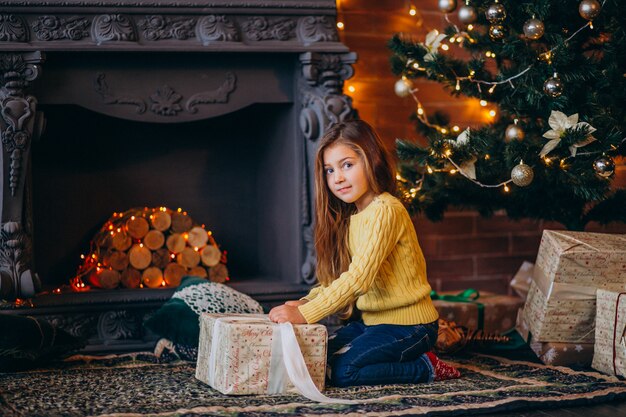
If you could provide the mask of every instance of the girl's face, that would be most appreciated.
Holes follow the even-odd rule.
[[[354,150],[344,144],[338,143],[326,148],[323,153],[323,161],[327,184],[332,194],[346,203],[354,203],[360,213],[373,199],[375,195],[369,184],[366,173],[364,162]]]

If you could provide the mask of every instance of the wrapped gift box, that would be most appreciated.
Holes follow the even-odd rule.
[[[590,367],[594,353],[594,343],[588,343],[547,342],[539,342],[534,340],[526,323],[523,318],[523,312],[520,308],[516,329],[523,339],[527,341],[531,349],[544,364],[559,366],[565,366]]]
[[[620,287],[614,286],[611,288],[603,288],[597,290],[597,310],[596,323],[595,352],[593,357],[592,368],[608,374],[626,376],[626,340],[624,332],[626,331],[626,284]]]
[[[269,320],[268,315],[209,314],[205,313],[200,316],[200,333],[196,377],[222,393],[234,395],[269,394],[284,392],[293,388],[282,362],[282,349],[279,337],[279,326]],[[317,324],[294,325],[294,331],[312,380],[321,392],[324,388],[326,365],[327,333],[325,326]]]
[[[524,309],[524,318],[535,341],[545,342],[593,343],[596,306],[596,289],[601,285],[626,282],[626,235],[544,230],[533,274],[533,278]]]
[[[480,328],[479,317],[479,304],[483,304],[483,330],[488,333],[504,333],[514,328],[517,311],[523,304],[523,300],[518,297],[481,292],[478,298],[474,300],[468,298],[466,302],[448,300],[447,297],[455,298],[460,295],[452,292],[433,293],[433,303],[441,318],[449,321],[453,321],[457,324],[472,329],[476,329]]]

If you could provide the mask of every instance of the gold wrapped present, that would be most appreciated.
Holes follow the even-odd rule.
[[[520,308],[516,329],[523,339],[527,341],[531,349],[544,364],[558,366],[565,366],[590,367],[594,353],[594,343],[589,343],[546,342],[541,342],[533,340],[532,334],[530,334],[528,326],[523,319],[523,314]]]
[[[626,283],[621,286],[614,286],[610,288],[597,289],[597,308],[595,342],[595,351],[592,364],[593,368],[607,374],[626,376]]]
[[[286,372],[283,360],[283,344],[281,343],[280,326],[270,321],[267,315],[209,314],[205,313],[200,316],[200,333],[196,377],[222,393],[233,395],[266,394],[282,393],[294,388]],[[325,326],[317,324],[293,325],[294,332],[306,366],[315,385],[321,392],[324,388],[326,365],[327,333]]]
[[[533,278],[524,309],[524,318],[535,341],[545,342],[593,343],[596,306],[596,289],[601,285],[626,282],[626,235],[544,230],[533,274]]]
[[[479,329],[485,332],[499,334],[504,333],[514,328],[517,311],[523,304],[523,300],[518,297],[496,294],[469,289],[459,293],[445,292],[439,293],[432,291],[431,296],[434,305],[442,319],[472,329]]]

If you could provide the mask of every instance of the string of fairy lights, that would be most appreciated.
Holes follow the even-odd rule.
[[[115,213],[107,220],[91,240],[89,253],[80,255],[81,263],[75,275],[70,281],[70,290],[80,292],[90,290],[91,286],[106,288],[100,280],[106,276],[108,280],[114,278],[112,288],[119,285],[130,288],[153,288],[175,286],[184,274],[205,277],[217,282],[228,281],[226,262],[226,251],[219,250],[212,232],[206,229],[204,224],[195,226],[188,213],[180,208],[173,210],[166,207],[143,207]],[[62,293],[64,288],[60,287],[51,291],[56,294]],[[189,253],[193,256],[189,265]]]
[[[478,17],[478,11],[467,0],[457,9],[457,0],[439,0],[438,7],[455,32],[451,37],[435,30],[431,31],[422,45],[430,52],[423,57],[424,61],[431,59],[441,50],[447,51],[451,48],[443,40],[447,38],[450,45],[456,44],[462,46],[464,42],[477,43],[471,35]],[[452,160],[452,151],[448,148],[440,157],[448,161],[453,168],[439,169],[427,166],[425,173],[413,183],[413,187],[409,188],[407,197],[415,197],[423,183],[424,175],[436,172],[459,173],[478,186],[489,188],[501,188],[506,192],[511,191],[508,185],[512,182],[519,186],[528,186],[533,180],[533,169],[522,161],[512,169],[510,179],[494,184],[485,184],[475,178],[474,161],[461,165]],[[507,86],[514,90],[514,81],[533,69],[536,63],[532,63],[518,72],[503,79],[489,80],[477,78],[474,70],[468,70],[467,76],[455,74],[452,83],[456,91],[460,91],[463,83],[471,83],[475,85],[479,94],[484,97],[478,101],[481,107],[489,106],[488,97],[500,86]],[[399,97],[412,97],[416,105],[415,115],[422,124],[444,135],[460,134],[461,129],[458,125],[444,126],[431,122],[412,82],[406,75],[402,75],[393,88]],[[600,13],[606,1],[590,0],[582,0],[579,4],[579,14],[588,21],[575,31],[559,45],[538,54],[538,59],[550,65],[555,53],[586,28],[593,29],[593,21]],[[485,16],[489,23],[488,34],[493,41],[502,40],[506,35],[506,29],[502,24],[506,17],[506,9],[498,0],[494,0],[485,11]],[[608,177],[614,173],[614,162],[601,151],[578,153],[578,155],[604,154],[594,162],[594,168],[599,176]],[[524,35],[529,40],[539,40],[544,34],[545,28],[543,22],[534,16],[525,22],[523,29]],[[564,92],[564,85],[556,71],[543,84],[544,93],[553,98],[559,97]],[[522,140],[525,134],[516,117],[514,122],[507,127],[505,133],[505,141]],[[407,68],[416,71],[428,71],[416,59],[408,58],[406,64]],[[338,18],[337,26],[340,31],[346,29],[341,14],[341,1],[337,0]],[[418,8],[409,1],[408,14],[422,21]],[[449,19],[449,13],[456,11],[459,22],[466,27],[462,30]],[[557,158],[542,154],[541,158],[546,165],[552,165]],[[570,156],[560,159],[559,166],[564,170],[567,166],[567,159],[575,157],[574,153]],[[491,120],[497,116],[497,110],[492,108],[486,111]],[[488,58],[496,58],[496,53],[487,50],[484,55]],[[457,140],[463,135],[469,135],[469,127],[458,136]],[[398,175],[398,180],[407,184],[407,180]],[[350,84],[348,91],[353,93],[356,89]],[[488,94],[485,98],[484,86]],[[490,155],[485,155],[484,159],[489,159]]]

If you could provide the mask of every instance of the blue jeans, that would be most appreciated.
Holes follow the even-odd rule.
[[[438,323],[436,321],[428,324],[418,325],[392,325],[386,324],[367,326],[360,322],[353,322],[341,328],[333,335],[329,337],[328,348],[328,365],[330,369],[330,382],[333,386],[340,387],[363,385],[396,384],[430,382],[434,377],[434,371],[430,362],[425,353],[433,349],[438,333]]]

